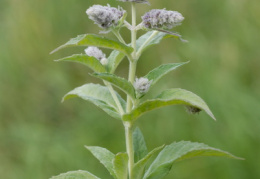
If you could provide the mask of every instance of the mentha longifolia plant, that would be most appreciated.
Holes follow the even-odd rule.
[[[125,129],[126,152],[122,152],[115,154],[104,148],[95,146],[85,146],[107,169],[114,179],[159,179],[165,177],[169,172],[174,163],[190,158],[200,156],[219,156],[238,159],[239,158],[227,152],[210,147],[204,144],[186,141],[174,142],[169,145],[163,145],[148,152],[144,138],[139,128],[135,127],[135,123],[141,115],[149,111],[162,107],[172,105],[184,105],[190,113],[197,113],[203,110],[212,118],[216,119],[205,102],[197,95],[189,91],[179,88],[169,89],[165,90],[155,97],[151,99],[144,100],[143,98],[156,83],[166,74],[187,63],[188,62],[164,64],[152,70],[146,75],[142,77],[135,77],[137,64],[143,52],[150,47],[160,43],[163,39],[170,38],[178,39],[184,41],[180,35],[170,30],[176,26],[181,25],[184,18],[180,12],[163,9],[154,9],[146,13],[141,17],[142,22],[137,25],[136,20],[136,6],[140,3],[149,4],[148,0],[119,0],[131,4],[132,23],[126,21],[127,12],[121,7],[114,8],[109,5],[104,6],[100,5],[94,5],[88,8],[86,12],[89,18],[102,29],[102,33],[113,33],[118,40],[112,40],[98,35],[90,34],[79,35],[53,51],[52,53],[57,51],[66,47],[79,46],[87,46],[84,54],[77,54],[57,60],[58,61],[67,61],[80,63],[88,67],[94,71],[93,76],[102,80],[104,85],[90,83],[76,88],[65,95],[63,100],[75,97],[79,97],[92,103],[114,118],[119,120],[123,125]],[[69,172],[52,177],[52,179],[62,179],[67,178],[74,179],[98,179],[100,178],[86,171],[79,170]],[[128,80],[113,74],[120,63],[126,57],[129,62]],[[120,32],[120,28],[126,28],[130,30],[131,34],[131,43],[126,43]],[[108,57],[98,48],[104,48],[113,49]],[[123,99],[114,88],[123,91],[126,95],[128,99]],[[137,33],[140,29],[147,32],[137,39]]]

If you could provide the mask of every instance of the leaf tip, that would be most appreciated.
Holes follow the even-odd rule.
[[[68,98],[68,94],[67,94],[64,96],[63,97],[61,101],[62,104],[65,100],[69,99]]]
[[[211,112],[210,116],[215,122],[216,120],[216,118],[215,117]]]
[[[56,49],[55,49],[49,53],[51,55],[59,50],[58,49],[57,47]]]
[[[184,43],[188,43],[190,41],[180,38],[180,41]]]
[[[237,157],[235,155],[235,159],[242,160],[247,160],[245,158]]]

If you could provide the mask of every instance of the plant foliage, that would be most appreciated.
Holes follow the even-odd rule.
[[[107,32],[111,32],[116,36],[118,40],[114,40],[94,34],[83,34],[71,39],[51,52],[53,53],[66,47],[87,46],[86,54],[77,54],[62,58],[55,61],[66,61],[79,63],[88,67],[94,71],[91,75],[103,81],[104,85],[89,83],[76,88],[69,92],[63,97],[63,101],[70,98],[78,97],[92,103],[101,109],[113,118],[121,120],[125,128],[126,136],[126,144],[127,152],[122,152],[115,154],[102,147],[86,146],[87,149],[93,154],[115,179],[158,179],[162,178],[168,174],[174,164],[185,159],[202,156],[216,156],[237,159],[241,159],[227,152],[213,148],[201,143],[191,142],[187,141],[175,142],[169,145],[164,145],[156,148],[149,152],[148,151],[144,137],[141,131],[138,127],[133,130],[137,120],[145,113],[162,107],[176,105],[182,105],[187,107],[191,113],[196,113],[204,110],[212,119],[216,120],[213,114],[204,100],[197,95],[187,90],[178,88],[169,89],[165,90],[153,98],[141,98],[164,76],[189,62],[184,62],[164,64],[151,70],[148,74],[138,79],[135,74],[137,65],[143,52],[149,48],[160,43],[163,39],[172,38],[176,38],[183,42],[182,36],[175,32],[169,30],[180,24],[184,18],[179,12],[155,9],[148,12],[142,17],[143,22],[138,25],[136,23],[136,3],[148,3],[148,0],[129,0],[132,4],[132,25],[126,21],[127,12],[120,7],[114,8],[109,6],[94,5],[87,10],[90,19],[94,21],[97,25]],[[79,170],[62,174],[51,179],[97,179],[99,178],[88,172]],[[119,65],[126,56],[129,62],[128,79],[116,75],[115,72]],[[124,27],[128,28],[131,32],[131,43],[127,44],[120,33],[120,29]],[[98,47],[112,50],[108,58]],[[143,30],[148,31],[137,39],[137,30]],[[113,87],[120,90],[127,99],[122,98],[119,94]]]

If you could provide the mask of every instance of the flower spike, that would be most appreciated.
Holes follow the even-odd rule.
[[[184,19],[184,18],[181,13],[180,13],[176,11],[168,11],[164,9],[153,9],[142,16],[143,24],[145,28],[150,29],[171,29],[176,26],[181,25],[181,23]]]
[[[137,97],[141,97],[146,93],[147,93],[149,89],[152,82],[153,81],[150,81],[146,78],[142,77],[140,78],[136,78],[134,84],[133,84],[135,89],[137,93]]]
[[[96,24],[100,27],[107,30],[108,29],[112,27],[116,27],[123,16],[125,12],[121,7],[116,8],[112,7],[111,8],[109,4],[107,6],[95,5],[91,6],[86,12],[89,17],[89,19],[93,20],[95,23]]]
[[[100,48],[89,46],[91,47],[86,48],[85,51],[86,54],[91,57],[94,57],[99,60],[102,65],[106,65],[108,61],[105,54],[99,49]]]

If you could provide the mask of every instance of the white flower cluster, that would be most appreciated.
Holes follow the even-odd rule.
[[[86,54],[91,57],[95,57],[97,59],[102,63],[100,64],[106,65],[108,61],[107,60],[106,56],[99,48],[90,46],[91,47],[86,48],[85,51]]]
[[[116,26],[118,25],[118,21],[124,16],[122,15],[126,12],[120,7],[116,8],[112,7],[111,8],[109,4],[107,6],[95,5],[94,5],[88,9],[87,10],[86,12],[90,19],[94,21],[98,26],[104,29],[107,29],[111,27],[112,26]]]
[[[176,26],[179,25],[181,25],[181,23],[184,19],[184,18],[181,13],[180,13],[176,11],[168,11],[164,9],[154,9],[144,14],[146,15],[142,16],[143,24],[146,28],[153,29],[171,29]]]
[[[119,0],[117,1],[129,2],[142,3],[150,4],[149,1],[145,0]]]
[[[143,94],[147,93],[150,87],[152,81],[150,81],[146,78],[142,77],[140,78],[136,78],[134,84],[133,83],[135,90],[136,88],[137,93],[142,94]]]

